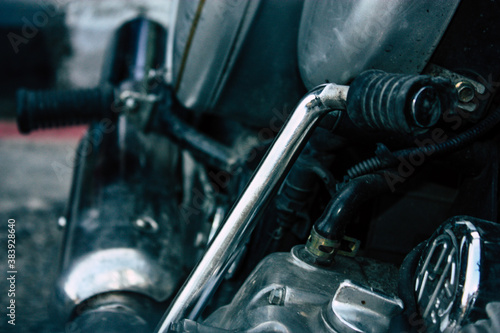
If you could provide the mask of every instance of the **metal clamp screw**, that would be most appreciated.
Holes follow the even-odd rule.
[[[338,240],[331,240],[324,237],[318,234],[314,228],[313,228],[309,237],[306,244],[306,250],[317,258],[319,261],[327,263],[332,262],[335,255],[340,246],[341,242]]]
[[[143,232],[150,233],[154,233],[158,232],[159,228],[159,226],[157,222],[151,218],[146,216],[146,217],[139,218],[134,221],[133,224],[136,228]]]
[[[277,305],[280,306],[284,304],[284,301],[286,293],[286,289],[285,287],[282,287],[272,290],[269,296],[269,304],[273,305]]]
[[[65,228],[67,224],[67,220],[65,216],[60,216],[57,221],[58,228],[62,230],[63,229]]]

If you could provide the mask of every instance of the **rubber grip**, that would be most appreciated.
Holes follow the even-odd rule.
[[[17,121],[19,132],[26,134],[37,129],[58,127],[88,123],[94,120],[106,118],[114,119],[117,115],[112,109],[114,97],[114,91],[112,86],[104,86],[96,88],[60,91],[44,90],[30,90],[20,89],[17,93]]]

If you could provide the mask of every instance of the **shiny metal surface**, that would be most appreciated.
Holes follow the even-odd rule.
[[[207,299],[217,287],[228,266],[241,249],[242,242],[252,231],[256,223],[258,215],[280,185],[291,165],[292,161],[296,158],[309,135],[320,118],[333,109],[344,109],[348,87],[330,84],[315,89],[306,95],[298,104],[253,175],[247,186],[228,214],[221,229],[211,242],[205,254],[184,284],[164,316],[158,327],[157,332],[168,332],[171,324],[184,318],[195,319],[202,310]]]
[[[393,296],[395,289],[396,268],[388,265],[381,269],[378,263],[363,259],[338,256],[334,265],[328,268],[311,265],[301,259],[304,246],[297,246],[289,253],[274,253],[262,260],[237,293],[231,303],[217,310],[204,321],[203,325],[233,332],[361,332],[385,332],[391,318],[401,312],[402,302]],[[393,279],[394,288],[386,295],[371,289],[380,289],[380,285],[373,285],[383,279],[386,284]],[[370,270],[377,265],[378,269]]]
[[[254,1],[246,0],[232,1],[228,0],[212,1],[198,0],[200,1],[180,1],[178,5],[178,13],[176,21],[175,34],[173,49],[174,83],[177,96],[185,107],[199,111],[204,111],[219,94],[239,52],[243,41],[261,0]]]
[[[133,248],[112,248],[90,253],[77,260],[68,270],[63,271],[58,282],[62,288],[58,292],[66,297],[63,301],[66,309],[70,309],[91,297],[111,291],[134,292],[148,296],[157,301],[164,301],[173,291],[174,285],[163,283],[172,279],[167,271],[157,264],[155,259],[144,252]]]
[[[126,136],[115,132],[107,133],[97,125],[91,127],[87,136],[83,139],[77,152],[76,168],[66,225],[60,267],[60,274],[56,282],[53,306],[57,319],[63,322],[69,319],[75,310],[84,302],[96,296],[107,293],[123,293],[134,292],[159,302],[164,301],[174,293],[175,287],[186,276],[182,271],[182,265],[193,267],[182,259],[187,246],[184,245],[184,232],[178,227],[184,224],[175,204],[176,192],[164,189],[172,188],[171,182],[161,178],[166,170],[176,170],[176,149],[166,138],[149,136],[153,148],[148,148],[130,127]],[[118,144],[123,147],[128,159],[126,163],[118,158]],[[140,160],[151,167],[143,171],[138,168]],[[158,152],[170,152],[168,160],[162,157]],[[142,149],[131,150],[132,144]],[[123,143],[118,141],[123,136]]]
[[[452,223],[448,223],[438,231],[428,244],[418,268],[415,283],[415,288],[418,306],[422,308],[422,316],[426,322],[428,332],[443,332],[448,329],[458,330],[468,316],[477,299],[481,283],[482,250],[481,239],[478,228],[470,221],[463,219]]]
[[[175,26],[175,34],[173,45],[173,85],[177,99],[182,105],[197,112],[213,113],[225,119],[231,119],[253,127],[267,127],[277,116],[281,125],[291,109],[290,101],[298,101],[307,91],[303,85],[298,71],[297,42],[300,18],[304,0],[231,0],[195,1],[179,1],[179,8]]]
[[[308,88],[326,82],[345,84],[367,69],[380,69],[390,73],[418,74],[422,71],[437,46],[449,23],[458,5],[461,0],[439,1],[428,0],[416,1],[394,0],[396,1],[378,0],[338,1],[332,0],[318,1],[314,0],[306,0],[303,9],[299,34],[299,67],[303,81]]]
[[[366,288],[348,280],[341,283],[326,311],[326,320],[337,330],[344,333],[367,332],[387,332],[392,318],[402,312],[403,308],[403,303],[400,299],[388,296],[381,293]]]

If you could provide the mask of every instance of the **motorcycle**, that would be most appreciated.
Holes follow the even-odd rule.
[[[495,35],[499,8],[495,2],[371,0],[341,1],[201,0],[175,2],[172,24],[168,29],[143,15],[123,24],[117,31],[99,87],[65,91],[18,91],[18,128],[23,134],[45,127],[90,123],[89,129],[77,148],[71,191],[64,220],[65,236],[53,302],[62,325],[83,332],[457,332],[500,331],[500,260],[500,228],[498,224],[498,134],[494,131],[500,119],[496,89],[500,68],[496,60],[500,47]]]

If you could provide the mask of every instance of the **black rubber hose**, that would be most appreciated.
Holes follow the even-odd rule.
[[[433,145],[430,145],[400,150],[392,153],[395,158],[382,160],[380,157],[376,156],[361,162],[350,168],[347,172],[349,178],[355,178],[360,176],[366,174],[393,166],[398,163],[398,159],[406,159],[412,155],[423,154],[427,156],[438,156],[455,151],[471,143],[491,129],[500,122],[500,108],[498,108],[485,119],[464,132],[444,142]]]
[[[419,313],[416,299],[415,286],[415,273],[420,259],[427,242],[422,242],[411,251],[405,258],[399,269],[398,290],[398,295],[404,304],[404,312],[391,320],[389,332],[408,332],[414,333],[418,332],[423,328],[424,322]]]
[[[319,180],[323,179],[320,175],[322,171],[328,172],[328,167],[332,164],[334,156],[333,151],[338,147],[338,143],[335,142],[333,133],[321,128],[317,128],[312,135],[310,140],[307,144],[290,171],[276,200],[276,206],[280,211],[280,207],[293,207],[296,212],[302,211],[307,202],[311,199]],[[288,216],[290,225],[297,221],[293,216]],[[289,209],[284,210],[289,211]]]
[[[410,75],[386,73],[379,70],[368,70],[357,76],[350,86],[346,103],[348,116],[358,127],[366,129],[374,129],[411,134],[423,133],[436,124],[444,111],[456,108],[458,98],[456,89],[450,80],[439,77],[434,77],[426,75]]]
[[[105,118],[116,118],[117,114],[112,111],[114,96],[114,91],[112,86],[106,85],[98,88],[61,91],[33,91],[21,89],[17,93],[17,120],[19,131],[25,134],[40,128],[47,128],[81,124]]]
[[[332,240],[338,240],[342,239],[346,225],[351,221],[359,210],[360,205],[370,199],[382,193],[389,191],[389,186],[383,174],[369,174],[351,180],[339,190],[334,198],[330,201],[323,214],[316,222],[314,226],[317,233],[323,237]]]
[[[405,314],[409,316],[417,313],[417,303],[415,297],[415,273],[420,259],[427,242],[422,242],[409,253],[405,258],[399,269],[398,290],[398,295],[402,300],[405,306]]]

